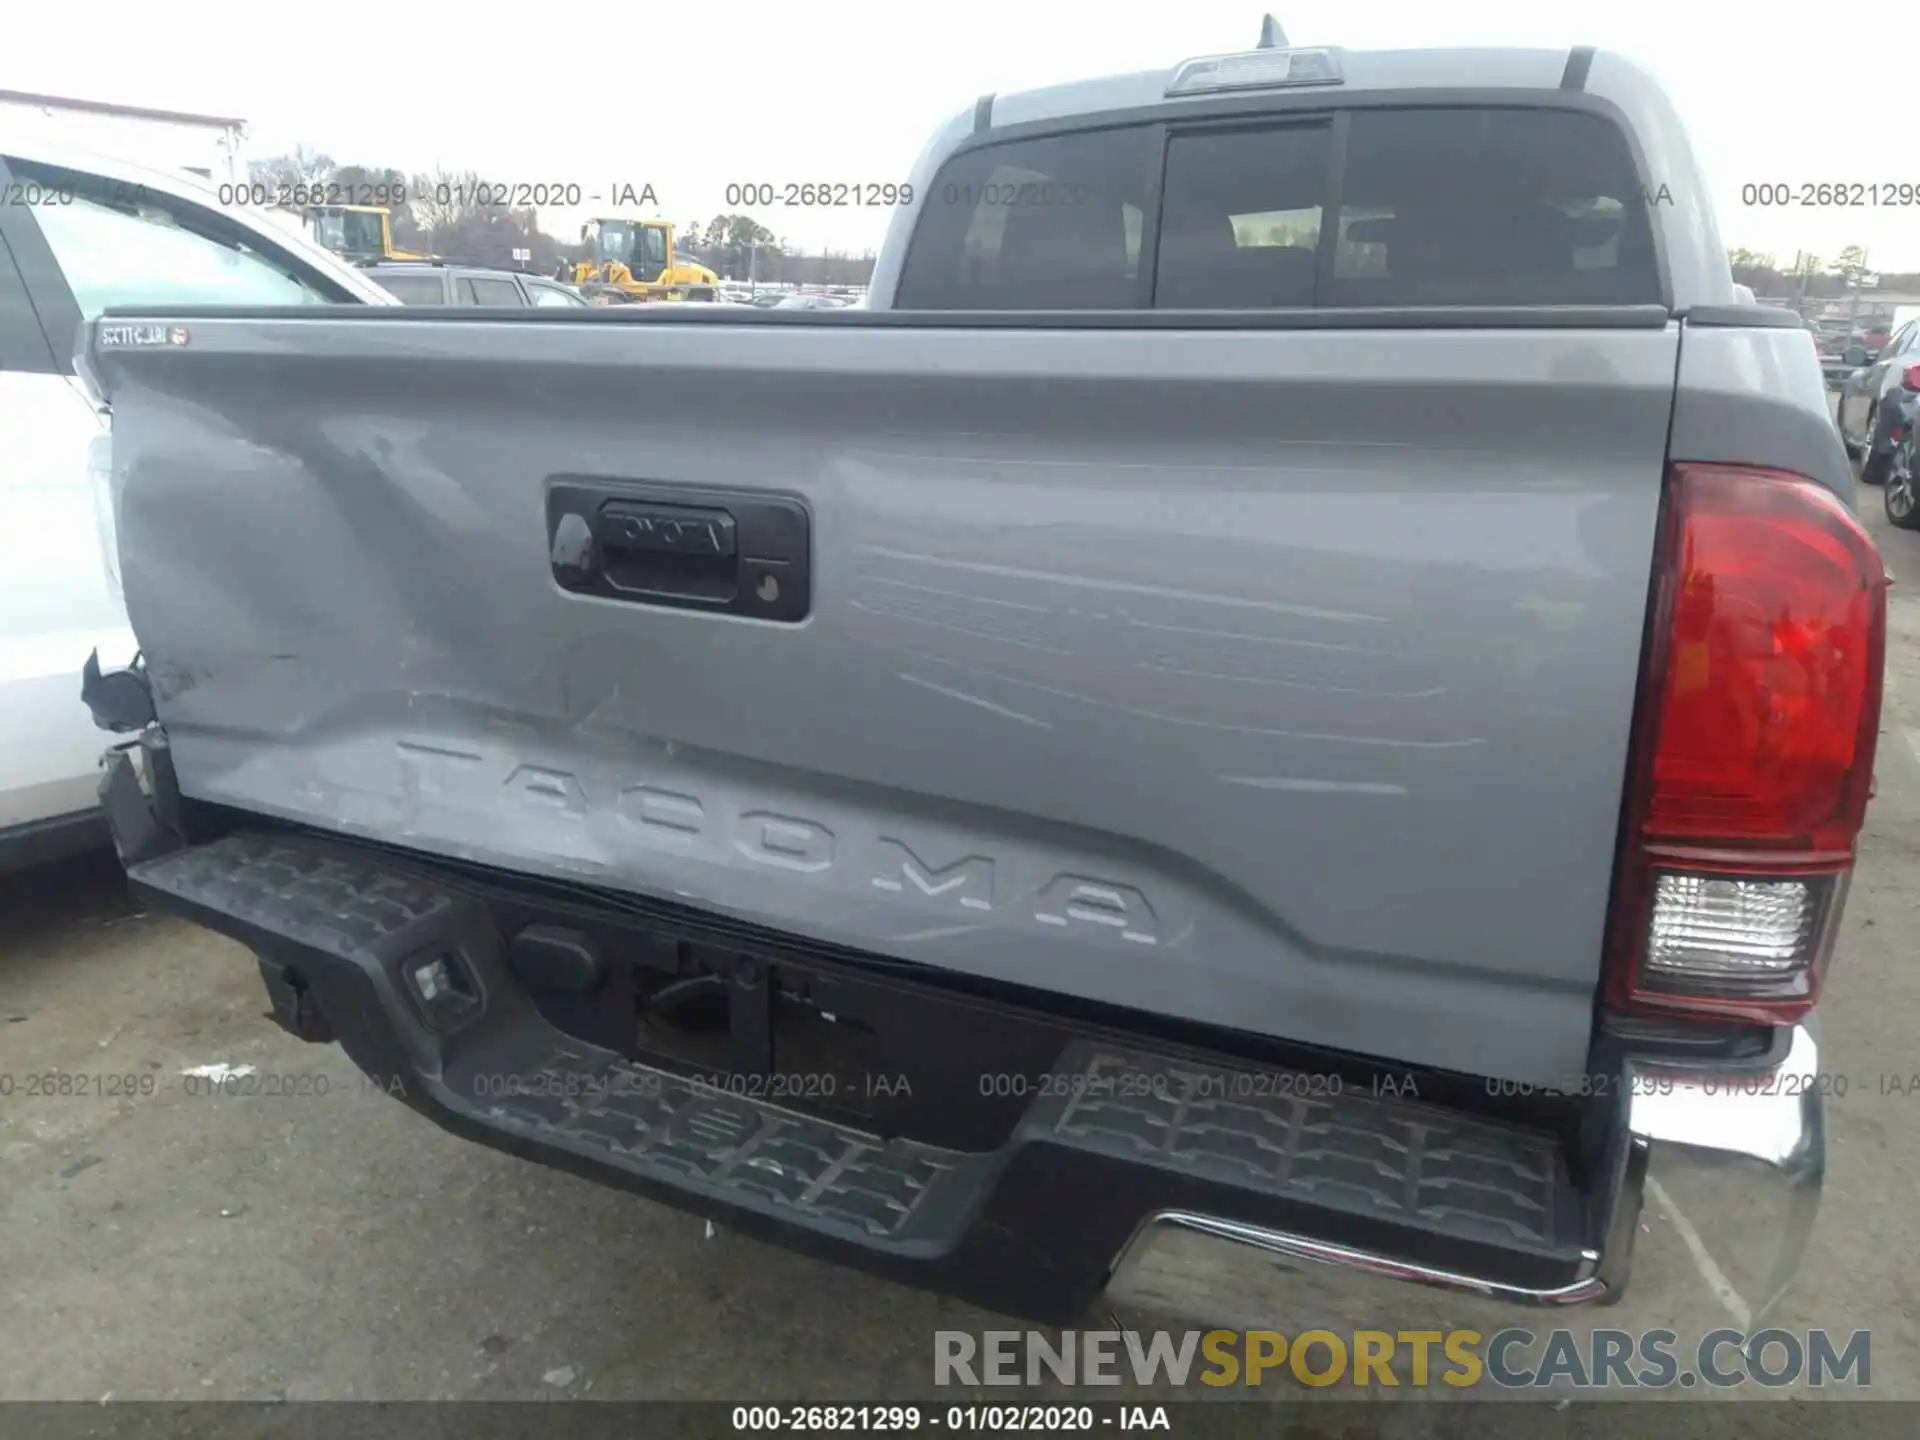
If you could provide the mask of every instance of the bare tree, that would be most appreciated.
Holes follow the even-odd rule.
[[[336,167],[331,157],[301,144],[289,153],[252,162],[249,167],[250,178],[255,182],[277,188],[312,185],[330,178]]]
[[[475,171],[454,172],[439,167],[431,174],[414,175],[412,185],[416,217],[422,229],[436,240],[453,229],[474,207],[474,201],[483,196],[483,182]]]
[[[502,268],[527,268],[543,273],[550,272],[567,247],[537,227],[536,212],[530,208],[516,210],[503,203],[497,188],[485,184],[475,171],[452,172],[443,168],[430,175],[416,175],[411,183],[413,209],[426,246],[439,255]],[[515,260],[514,251],[529,251],[528,260]]]

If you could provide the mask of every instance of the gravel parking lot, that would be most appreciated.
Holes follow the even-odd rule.
[[[247,952],[184,923],[135,913],[109,858],[16,878],[0,894],[0,1069],[16,1077],[51,1070],[106,1080],[70,1097],[0,1099],[0,1286],[17,1301],[0,1314],[0,1399],[335,1399],[592,1397],[840,1400],[933,1396],[933,1331],[1006,1328],[1000,1318],[760,1246],[673,1211],[456,1140],[386,1096],[369,1092],[337,1047],[302,1047],[262,1018],[264,999]],[[1831,1109],[1830,1174],[1812,1258],[1776,1323],[1872,1331],[1872,1394],[1920,1399],[1920,1275],[1912,1185],[1920,1170],[1913,1029],[1920,1020],[1920,884],[1907,868],[1920,853],[1920,537],[1886,527],[1877,490],[1862,490],[1862,506],[1896,576],[1878,787],[1824,1015],[1825,1063],[1849,1081]],[[1521,1323],[1673,1328],[1685,1335],[1737,1323],[1674,1216],[1649,1203],[1630,1296],[1616,1309]],[[1292,1313],[1267,1318],[1281,1328],[1436,1328],[1485,1319],[1484,1309],[1422,1290],[1342,1291],[1303,1277]],[[219,1063],[301,1078],[291,1096],[210,1099],[189,1093],[182,1072]],[[1701,1410],[1702,1433],[1733,1433],[1734,1408]]]

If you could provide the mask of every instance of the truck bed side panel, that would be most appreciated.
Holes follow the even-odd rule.
[[[1832,402],[1820,375],[1811,334],[1800,328],[1709,326],[1687,324],[1678,377],[1670,450],[1671,460],[1751,465],[1785,470],[1820,481],[1850,506],[1856,504],[1855,477],[1833,420]]]
[[[1679,329],[1142,332],[511,323],[473,319],[193,320],[191,344],[99,354],[113,396],[125,588],[186,794],[431,851],[688,902],[823,941],[1143,1009],[1488,1076],[1548,1082],[1582,1070],[1588,1046],[1672,401]],[[781,491],[810,510],[814,599],[806,622],[781,625],[569,595],[551,577],[544,505],[552,476]]]

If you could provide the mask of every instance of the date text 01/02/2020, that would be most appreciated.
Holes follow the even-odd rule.
[[[1165,1405],[1071,1405],[969,1404],[940,1407],[876,1404],[844,1405],[738,1405],[731,1410],[731,1428],[737,1432],[801,1433],[862,1431],[906,1433],[934,1430],[993,1433],[1020,1432],[1089,1432],[1099,1429],[1172,1431],[1172,1425]]]
[[[1344,1081],[1341,1075],[1301,1072],[1195,1071],[1174,1074],[1129,1072],[1113,1074],[1088,1073],[1031,1075],[1021,1072],[981,1072],[978,1083],[979,1094],[990,1097],[1153,1098],[1184,1100],[1286,1096],[1331,1098],[1342,1093]],[[1415,1095],[1415,1079],[1409,1075],[1401,1081],[1392,1076],[1377,1076],[1370,1082],[1373,1094]]]
[[[590,184],[563,180],[504,181],[469,179],[452,181],[335,182],[325,181],[290,183],[247,182],[223,183],[215,188],[220,205],[260,208],[303,208],[311,206],[356,206],[387,208],[414,204],[486,208],[569,208],[592,204],[647,207],[659,205],[658,193],[650,182],[616,181]]]
[[[825,1070],[821,1072],[721,1072],[670,1078],[675,1091],[683,1084],[697,1094],[721,1098],[757,1100],[910,1097],[913,1092],[908,1075],[870,1072],[853,1079]],[[532,1075],[489,1071],[468,1077],[473,1095],[485,1099],[538,1098],[601,1102],[620,1097],[661,1097],[668,1092],[670,1077],[663,1071],[634,1068],[598,1074],[551,1072]]]
[[[145,185],[135,182],[101,180],[83,190],[64,184],[52,184],[29,180],[8,182],[0,186],[0,206],[70,206],[80,200],[113,205],[142,205],[148,202],[148,191]]]
[[[249,1067],[208,1066],[190,1069],[172,1076],[151,1070],[87,1072],[48,1069],[21,1073],[0,1072],[0,1100],[147,1099],[177,1094],[192,1098],[316,1099],[334,1093],[368,1093],[385,1088],[365,1075],[351,1082],[337,1082],[323,1072],[260,1073]]]
[[[1593,1073],[1564,1079],[1552,1086],[1502,1079],[1487,1079],[1485,1086],[1487,1094],[1500,1096],[1571,1095],[1593,1097],[1672,1094],[1676,1086],[1672,1076]],[[1708,1075],[1692,1083],[1705,1095],[1814,1094],[1844,1096],[1850,1086],[1847,1075],[1830,1073],[1791,1073],[1782,1071],[1753,1075]]]

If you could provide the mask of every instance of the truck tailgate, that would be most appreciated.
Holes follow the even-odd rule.
[[[1600,963],[1679,341],[1665,321],[1574,329],[1013,329],[944,324],[677,324],[614,317],[167,317],[174,344],[95,350],[113,410],[124,588],[186,795],[511,869],[685,901],[812,939],[1099,1001],[1492,1077],[1547,1083],[1584,1070]],[[552,497],[560,486],[711,505],[767,494],[795,502],[811,586],[803,619],[761,619],[571,592],[555,581]]]

